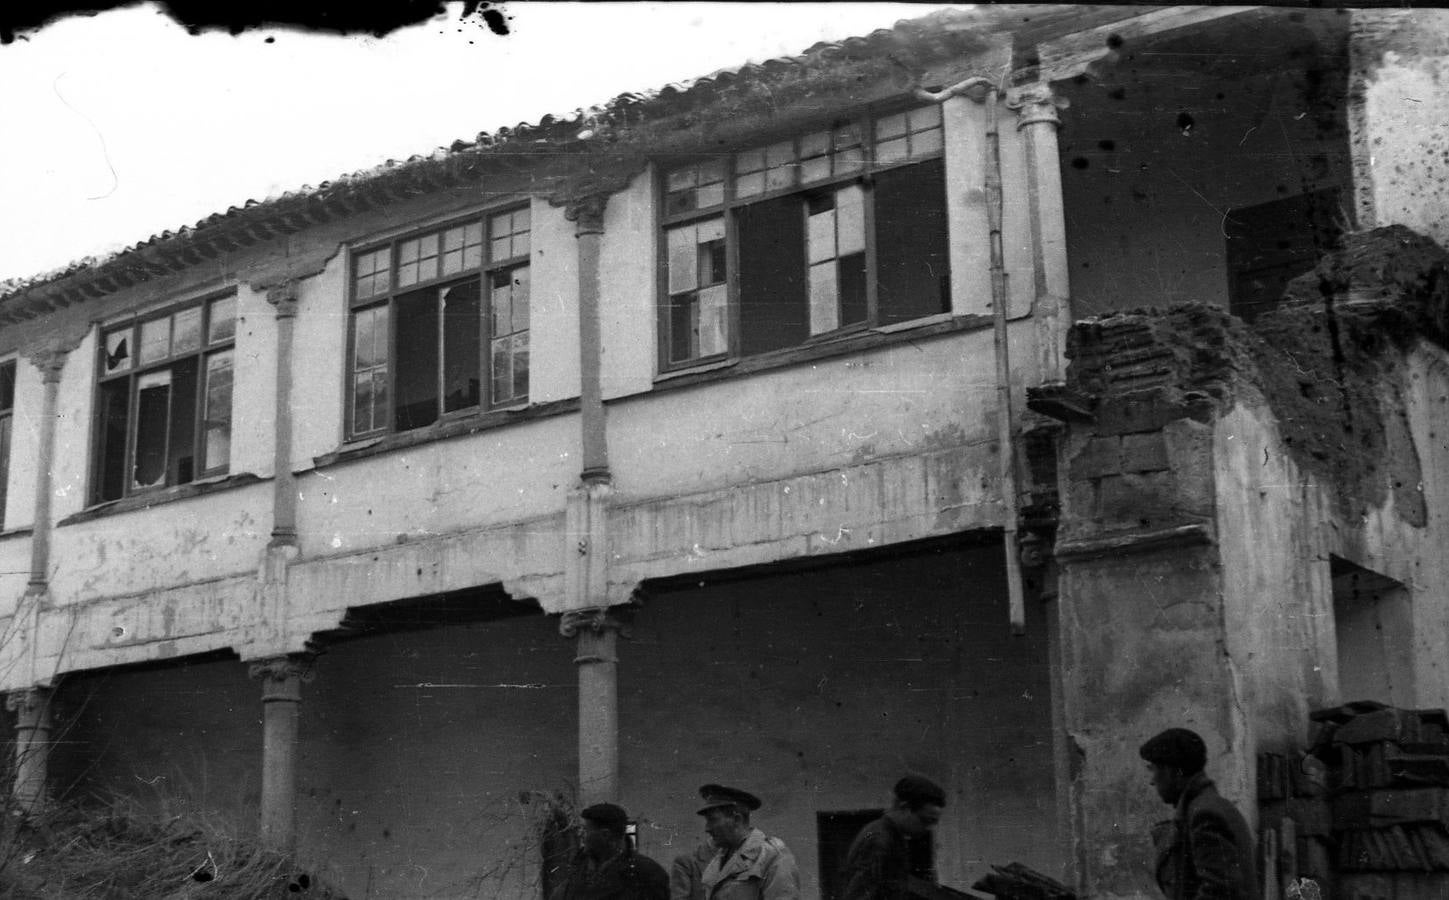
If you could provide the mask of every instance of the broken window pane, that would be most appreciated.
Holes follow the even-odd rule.
[[[444,411],[448,412],[475,407],[480,404],[482,351],[480,327],[481,300],[479,283],[475,280],[445,289],[443,293],[443,383]]]
[[[123,330],[110,332],[105,337],[105,358],[104,369],[107,374],[129,370],[131,363],[129,344],[132,336],[132,329],[128,327]]]
[[[207,359],[205,392],[204,427],[204,465],[207,470],[214,470],[228,466],[231,440],[231,413],[233,380],[232,351],[228,350],[212,354]]]
[[[835,262],[831,260],[811,266],[809,275],[810,285],[810,330],[813,335],[836,329],[840,326],[837,287],[837,272]]]
[[[164,483],[167,468],[166,451],[168,445],[171,404],[171,374],[168,369],[141,375],[137,380],[137,412],[134,436],[135,458],[131,487],[136,489],[158,486]]]
[[[100,501],[116,500],[124,496],[130,379],[122,378],[103,383],[100,388],[99,409],[97,483],[96,498]]]
[[[877,320],[880,324],[889,324],[950,311],[950,303],[944,162],[936,159],[882,173],[877,176],[874,195],[874,209],[876,242]]]
[[[439,299],[437,289],[425,289],[400,296],[394,301],[395,319],[393,324],[397,367],[395,377],[394,429],[400,432],[432,424],[439,416]]]
[[[743,206],[737,214],[739,277],[739,352],[748,355],[799,344],[809,336],[809,319],[806,289],[806,249],[800,197],[788,195]]]

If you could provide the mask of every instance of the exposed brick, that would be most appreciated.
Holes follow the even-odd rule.
[[[1132,434],[1122,437],[1122,471],[1130,473],[1164,470],[1169,468],[1166,440],[1161,432]]]
[[[1168,423],[1184,416],[1186,411],[1179,405],[1166,400],[1159,391],[1151,391],[1113,399],[1105,402],[1098,408],[1095,432],[1100,435],[1116,435],[1156,431]]]
[[[1093,478],[1121,473],[1121,437],[1092,437],[1077,455],[1072,458],[1070,465],[1072,479]]]

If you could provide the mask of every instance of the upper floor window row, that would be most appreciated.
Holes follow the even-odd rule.
[[[151,489],[188,483],[199,477],[226,473],[230,461],[236,297],[228,295],[143,316],[126,324],[103,329],[99,363],[95,466],[92,482],[92,502],[104,502]]]
[[[881,116],[838,121],[828,128],[760,148],[704,159],[664,172],[664,251],[659,335],[661,367],[666,370],[731,356],[749,355],[792,346],[855,329],[888,325],[950,310],[943,130],[940,107],[934,105]]]
[[[526,403],[528,395],[529,359],[529,266],[531,222],[528,207],[519,207],[407,236],[353,254],[348,375],[348,436],[355,438],[420,428],[449,415]]]

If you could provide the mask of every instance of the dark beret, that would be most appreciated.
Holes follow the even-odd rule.
[[[628,817],[626,811],[620,806],[610,803],[599,803],[586,808],[580,813],[581,818],[610,831],[620,835],[625,833]]]
[[[700,788],[700,794],[705,803],[697,812],[702,815],[711,809],[726,806],[736,806],[751,811],[759,809],[761,805],[761,801],[753,795],[745,791],[716,784],[709,784]]]
[[[946,795],[944,789],[931,780],[919,775],[905,775],[894,785],[894,793],[896,800],[908,803],[913,808],[929,804],[946,806]]]
[[[1190,775],[1203,770],[1207,760],[1206,746],[1201,737],[1191,730],[1180,728],[1170,728],[1151,738],[1140,747],[1139,754],[1147,762],[1177,768]]]

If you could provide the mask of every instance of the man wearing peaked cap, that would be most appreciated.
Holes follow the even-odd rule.
[[[800,877],[793,854],[780,839],[768,836],[751,825],[750,814],[762,806],[759,798],[745,791],[710,783],[699,789],[703,802],[697,813],[705,818],[705,829],[717,851],[699,877],[703,896],[707,900],[797,900],[800,896]]]
[[[669,894],[668,875],[658,863],[638,853],[630,846],[626,836],[627,814],[622,807],[611,803],[598,803],[581,811],[581,849],[572,862],[567,880],[554,892],[550,900],[667,900]]]

